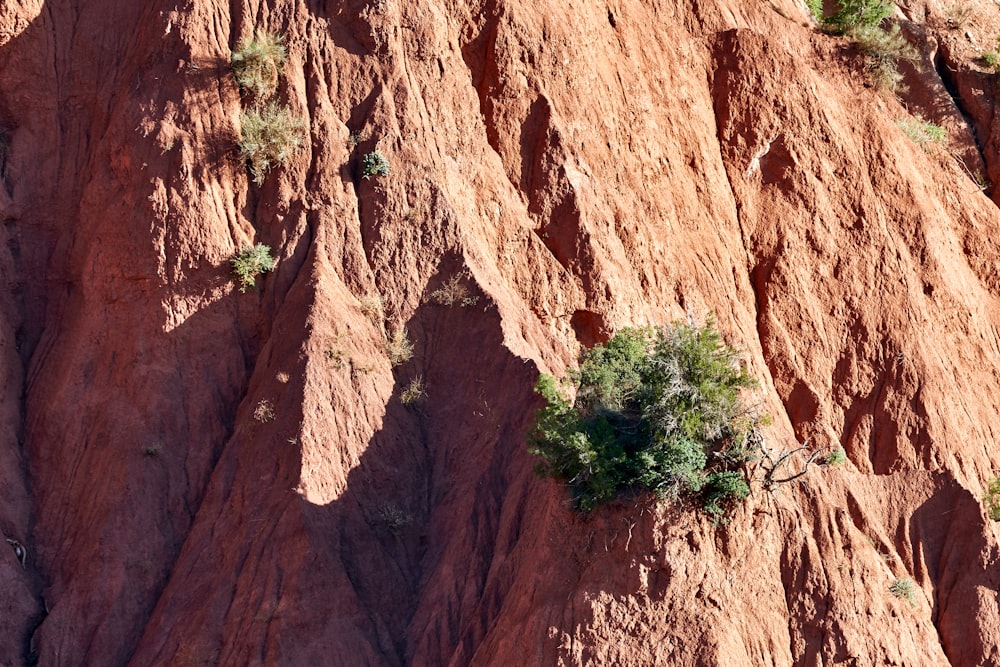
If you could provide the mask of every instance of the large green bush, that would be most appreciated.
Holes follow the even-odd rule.
[[[703,327],[681,322],[657,329],[624,329],[606,344],[596,346],[584,355],[579,369],[564,382],[575,387],[576,400],[571,405],[555,378],[542,374],[535,389],[547,402],[536,414],[536,424],[530,436],[530,450],[542,458],[538,472],[567,481],[579,508],[587,511],[625,491],[645,489],[666,497],[699,496],[704,510],[719,518],[733,500],[745,498],[750,490],[742,470],[749,457],[748,437],[759,423],[740,400],[741,390],[757,386],[755,380],[745,371],[733,349],[725,345],[711,321]]]

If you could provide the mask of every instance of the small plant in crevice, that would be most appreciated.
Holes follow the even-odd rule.
[[[988,193],[991,187],[990,181],[982,171],[977,171],[973,176],[973,180],[979,190],[984,193]]]
[[[843,465],[847,460],[846,452],[841,448],[837,448],[828,454],[823,461],[826,465],[835,467]]]
[[[889,591],[897,598],[904,599],[909,602],[911,606],[916,607],[916,601],[915,597],[916,589],[916,585],[913,579],[908,577],[896,578],[889,587]]]
[[[730,508],[750,493],[745,467],[752,455],[747,443],[763,421],[741,402],[741,391],[758,386],[710,321],[703,327],[681,321],[661,328],[624,329],[604,345],[597,345],[583,355],[579,370],[570,373],[567,382],[575,392],[575,401],[568,400],[554,377],[542,374],[535,388],[547,404],[538,410],[529,441],[530,451],[543,459],[536,468],[537,473],[567,481],[578,509],[587,511],[627,491],[648,490],[668,499],[695,499],[711,517],[724,521]]]
[[[1000,53],[994,50],[982,52],[982,57],[984,64],[996,73],[1000,72]]]
[[[370,292],[358,298],[361,312],[374,324],[381,326],[385,318],[384,303],[382,296],[377,292]]]
[[[437,304],[450,307],[456,305],[464,306],[462,307],[473,305],[478,302],[478,297],[470,295],[461,275],[455,275],[446,281],[437,289],[430,293],[429,297],[431,301]]]
[[[386,336],[385,347],[392,367],[398,366],[408,361],[413,357],[414,351],[413,343],[409,340],[407,330],[402,327],[398,327],[390,334]]]
[[[253,415],[254,419],[262,423],[268,423],[275,420],[276,416],[273,403],[269,400],[262,398],[255,407]]]
[[[411,520],[409,516],[401,509],[394,505],[384,505],[379,510],[379,517],[384,526],[394,535],[399,535],[404,528],[410,524]]]
[[[990,50],[982,52],[982,59],[984,64],[996,74],[1000,74],[1000,51],[996,50],[1000,48],[1000,36],[997,39],[997,49]]]
[[[236,81],[240,88],[260,100],[270,98],[277,90],[280,78],[280,73],[288,55],[281,34],[269,33],[258,33],[251,39],[244,39],[231,54],[231,64]]]
[[[263,244],[257,244],[253,246],[247,246],[241,249],[231,260],[233,272],[239,282],[241,292],[245,292],[256,284],[256,278],[263,273],[273,270],[275,263],[274,258],[270,256],[271,248]]]
[[[240,137],[239,150],[241,158],[246,162],[256,185],[262,185],[268,172],[273,168],[280,166],[298,150],[305,142],[307,134],[305,121],[291,113],[290,109],[272,102],[260,109],[251,109],[240,113]]]
[[[367,180],[374,176],[385,176],[389,174],[390,170],[390,166],[387,159],[380,151],[376,150],[363,155],[361,162],[361,174],[363,178]]]
[[[1000,521],[1000,478],[994,477],[988,483],[984,500],[986,505],[987,513],[988,517],[993,521]]]
[[[162,447],[157,444],[151,444],[145,446],[142,451],[144,456],[148,458],[154,458],[159,457],[162,452]]]
[[[335,369],[343,368],[345,364],[350,358],[338,347],[327,347],[324,351],[324,355],[328,361],[330,361]]]
[[[910,140],[919,145],[924,146],[931,143],[943,143],[947,137],[947,132],[943,127],[932,122],[924,120],[921,116],[917,115],[910,119],[903,119],[896,123],[900,127]]]
[[[417,376],[412,379],[400,393],[400,402],[404,405],[409,406],[414,405],[424,400],[427,395],[426,388],[422,376]]]

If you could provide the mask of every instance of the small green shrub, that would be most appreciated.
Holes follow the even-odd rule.
[[[306,140],[306,125],[304,120],[293,115],[287,107],[282,107],[272,102],[259,110],[253,109],[242,112],[240,116],[241,134],[239,148],[241,157],[247,162],[255,183],[261,186],[269,170],[284,163]]]
[[[379,510],[379,517],[390,533],[397,536],[402,532],[404,528],[410,524],[411,520],[410,516],[397,506],[393,505],[384,505]]]
[[[750,494],[750,488],[742,473],[735,471],[728,470],[709,474],[702,492],[703,498],[703,510],[717,520],[724,520],[727,504],[733,501],[742,501]]]
[[[745,442],[760,422],[741,403],[740,392],[757,384],[741,365],[734,350],[725,345],[711,320],[704,328],[681,322],[657,329],[624,329],[606,344],[596,346],[583,355],[579,371],[571,373],[568,382],[576,388],[575,403],[568,402],[554,377],[543,374],[535,387],[546,403],[536,414],[536,424],[529,437],[530,451],[543,459],[536,469],[540,474],[566,480],[580,509],[587,511],[625,491],[645,488],[667,498],[698,497],[706,511],[715,518],[724,518],[726,508],[750,492],[741,470],[748,457]]]
[[[846,452],[841,448],[839,448],[834,450],[824,458],[823,462],[829,466],[839,466],[845,463],[847,460]]]
[[[1000,74],[1000,53],[995,50],[982,52],[982,58],[986,66],[990,68],[995,73]]]
[[[987,512],[990,519],[994,521],[1000,521],[1000,478],[994,477],[988,484],[985,500],[987,508]]]
[[[897,124],[904,132],[910,140],[919,145],[924,145],[930,143],[942,143],[947,137],[947,132],[943,127],[924,119],[918,115],[911,119],[898,120]]]
[[[972,177],[978,189],[986,194],[990,190],[991,184],[986,175],[981,171],[977,171]]]
[[[904,599],[909,602],[911,606],[916,606],[915,596],[916,590],[916,585],[912,578],[906,577],[904,578],[896,578],[890,586],[889,590],[896,598]]]
[[[822,0],[804,0],[806,6],[813,18],[822,23],[823,19],[823,4]]]
[[[919,54],[900,33],[899,25],[893,25],[888,31],[875,26],[861,26],[850,32],[866,61],[866,69],[877,88],[894,92],[903,92],[902,76],[898,69],[898,63],[904,60],[914,62],[919,61]]]
[[[837,34],[849,34],[860,28],[871,28],[879,26],[881,22],[895,11],[895,6],[891,1],[883,0],[843,0],[838,11],[823,19],[823,23],[831,31]]]
[[[361,176],[367,180],[373,176],[384,176],[389,174],[390,170],[388,159],[378,150],[365,154],[362,158]]]
[[[274,268],[275,261],[270,254],[271,250],[269,246],[262,244],[244,247],[231,260],[233,272],[240,284],[240,291],[244,292],[255,284],[257,276]]]
[[[231,64],[235,78],[240,88],[261,100],[271,97],[277,90],[281,69],[285,62],[287,55],[282,35],[270,33],[259,33],[251,39],[242,41],[235,51],[231,52]]]

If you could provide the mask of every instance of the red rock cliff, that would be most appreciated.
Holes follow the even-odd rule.
[[[1000,371],[998,206],[976,185],[977,172],[1000,183],[993,75],[977,58],[1000,30],[1000,10],[981,3],[956,31],[941,5],[914,0],[895,15],[923,60],[904,69],[908,91],[898,98],[872,89],[850,40],[821,34],[798,2],[361,1],[177,2],[26,0],[0,5],[0,377],[0,531],[0,661],[4,665],[551,665],[1000,665],[998,533],[980,501],[996,466]],[[763,381],[762,399],[774,419],[768,442],[844,448],[850,460],[842,469],[819,469],[772,495],[758,489],[725,527],[685,510],[644,501],[616,504],[585,516],[570,510],[564,488],[534,476],[523,438],[538,402],[531,389],[539,370],[561,373],[580,351],[623,327],[710,312]],[[290,51],[278,96],[308,122],[308,145],[257,187],[234,152],[242,100],[229,68],[230,49],[255,30],[282,33]],[[276,249],[278,266],[246,294],[235,289],[228,262],[237,248],[260,241]],[[947,129],[947,142],[921,149],[896,124],[916,112]],[[413,359],[393,368],[384,347],[385,332],[405,326],[416,347]],[[388,178],[360,179],[359,156],[377,147],[392,163]],[[443,306],[429,295],[455,279],[469,301]],[[403,405],[400,392],[419,375],[428,395],[418,406]],[[914,578],[914,606],[888,593],[896,577]]]

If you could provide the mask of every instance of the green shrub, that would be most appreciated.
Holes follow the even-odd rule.
[[[899,25],[893,25],[888,31],[875,26],[865,26],[854,29],[851,34],[866,61],[866,68],[875,85],[881,90],[896,92],[903,92],[902,77],[898,70],[899,61],[904,60],[915,62],[919,61],[919,54],[900,33]]]
[[[918,61],[919,53],[900,35],[898,24],[885,31],[880,24],[896,10],[895,5],[890,0],[843,0],[838,11],[822,20],[823,25],[832,32],[852,37],[865,57],[867,70],[878,89],[901,92],[902,77],[898,70],[898,61],[903,60]]]
[[[271,250],[269,246],[262,244],[244,247],[231,260],[233,271],[240,284],[240,291],[244,292],[249,288],[254,286],[257,276],[274,268],[275,261],[270,254]]]
[[[583,355],[579,371],[572,372],[567,382],[576,387],[576,400],[572,406],[553,377],[543,374],[535,387],[546,403],[536,414],[535,426],[529,437],[530,451],[543,459],[536,469],[540,474],[566,480],[580,509],[589,510],[625,491],[642,488],[670,498],[698,496],[707,512],[717,518],[723,517],[726,507],[750,493],[741,469],[747,458],[746,440],[759,424],[740,401],[740,392],[757,384],[741,365],[734,350],[725,345],[711,321],[703,328],[680,322],[658,329],[625,329],[604,345],[598,345]]]
[[[994,521],[1000,521],[1000,478],[995,477],[988,483],[987,492],[985,500],[989,518]]]
[[[995,50],[982,52],[982,57],[985,64],[988,67],[995,73],[1000,73],[1000,53]]]
[[[889,590],[895,597],[907,600],[912,607],[916,605],[915,599],[916,585],[912,578],[906,577],[904,578],[896,578],[890,586]]]
[[[895,6],[891,1],[883,0],[842,0],[839,10],[823,20],[823,24],[836,34],[849,34],[860,28],[880,26],[881,22],[895,11]]]
[[[241,89],[262,100],[271,97],[277,90],[280,73],[286,59],[286,52],[281,34],[261,33],[248,40],[244,40],[231,55],[231,63],[236,81]]]
[[[834,450],[823,459],[824,463],[829,466],[839,466],[843,464],[848,460],[845,451],[841,448],[839,448]]]
[[[272,102],[260,110],[254,109],[242,112],[240,116],[241,136],[239,147],[241,157],[247,162],[255,183],[261,186],[269,170],[284,163],[304,142],[306,137],[305,123],[303,119],[293,116],[288,108],[279,106]]]
[[[362,158],[361,176],[367,180],[373,176],[384,176],[389,174],[390,166],[386,157],[378,150],[365,154]]]
[[[912,141],[920,146],[929,143],[942,143],[947,137],[947,131],[941,126],[929,121],[926,121],[918,115],[911,119],[907,119],[896,122],[897,124]]]
[[[807,8],[813,18],[822,23],[823,21],[823,4],[822,0],[804,0]]]
[[[744,500],[750,493],[749,485],[743,475],[736,471],[723,471],[709,474],[702,492],[703,498],[703,510],[717,520],[724,519],[726,506],[732,502]]]
[[[379,510],[379,517],[390,533],[397,536],[410,524],[411,520],[410,516],[403,511],[402,509],[395,505],[384,505]]]

